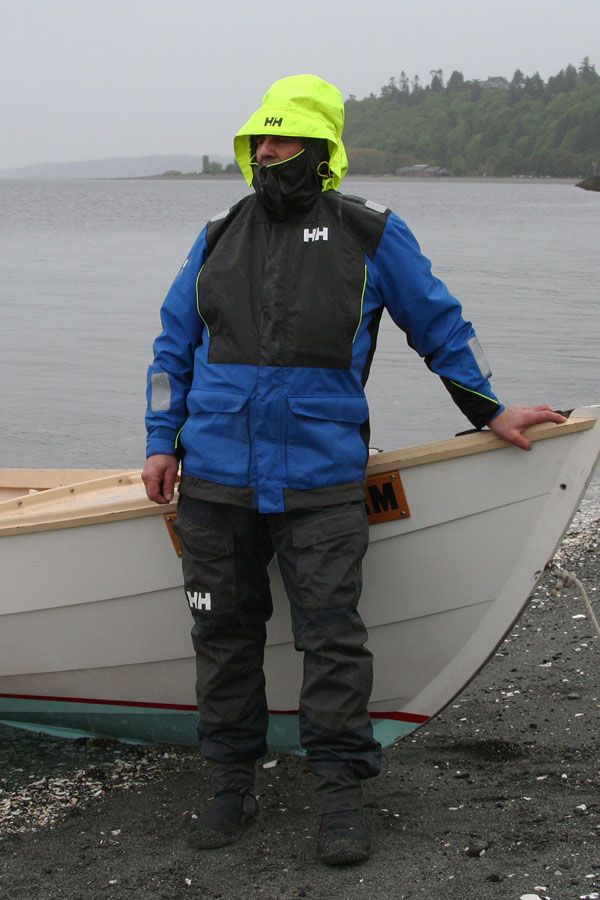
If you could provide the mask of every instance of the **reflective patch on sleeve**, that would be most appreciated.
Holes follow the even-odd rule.
[[[385,213],[387,208],[384,206],[373,201],[367,200],[365,203],[365,207],[374,211],[381,213]]]
[[[189,260],[189,258],[186,258],[180,268],[179,273],[178,271],[178,276],[181,275],[185,268],[188,264]]]
[[[485,379],[490,379],[492,372],[483,350],[477,337],[475,336],[468,341],[468,345],[474,357],[476,363],[482,375]]]
[[[162,372],[158,372],[151,375],[151,409],[153,412],[169,410],[171,402],[171,388],[168,374]]]

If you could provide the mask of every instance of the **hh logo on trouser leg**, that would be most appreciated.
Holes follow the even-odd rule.
[[[209,592],[191,591],[186,590],[186,594],[190,608],[190,609],[210,611],[211,609],[211,595]]]

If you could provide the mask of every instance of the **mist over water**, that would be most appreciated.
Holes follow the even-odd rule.
[[[151,342],[160,329],[159,310],[164,295],[204,222],[247,192],[243,181],[4,181],[0,181],[0,369],[1,395],[0,466],[137,467],[144,463],[145,371],[151,357]],[[385,203],[407,220],[438,275],[463,302],[465,315],[474,322],[493,370],[495,390],[504,402],[549,403],[560,409],[600,402],[599,354],[600,334],[600,196],[563,183],[515,180],[503,183],[380,179],[366,182],[347,180],[344,191]],[[437,378],[430,374],[388,317],[384,317],[369,386],[373,446],[388,448],[444,437],[469,427]]]

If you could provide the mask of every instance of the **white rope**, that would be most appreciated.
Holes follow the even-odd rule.
[[[588,611],[590,617],[595,630],[600,638],[600,625],[597,618],[584,586],[575,574],[562,569],[553,562],[549,570],[559,578],[562,587],[576,587],[580,594]]]

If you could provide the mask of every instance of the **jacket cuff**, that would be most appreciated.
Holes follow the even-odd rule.
[[[146,457],[158,454],[165,454],[177,456],[176,441],[178,434],[176,430],[163,427],[159,427],[152,430],[148,435],[146,447]]]
[[[482,428],[505,408],[492,392],[487,395],[464,386],[443,376],[442,380],[452,398],[461,411],[478,430]]]

